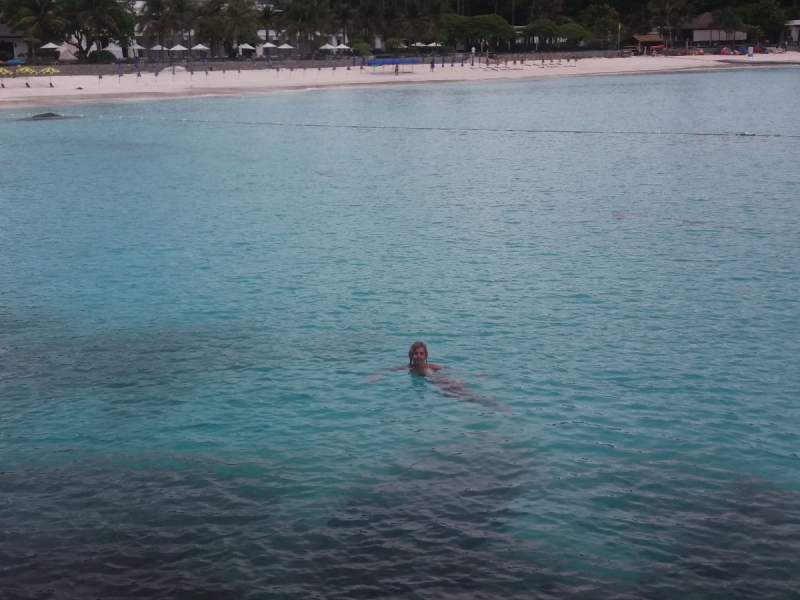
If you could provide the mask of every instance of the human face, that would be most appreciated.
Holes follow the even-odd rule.
[[[427,356],[426,351],[424,347],[420,346],[421,347],[416,348],[412,357],[413,363],[415,367],[421,367],[425,364]]]

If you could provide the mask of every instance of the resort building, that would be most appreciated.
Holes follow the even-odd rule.
[[[784,27],[784,38],[785,42],[789,45],[800,45],[800,20],[793,20],[787,22]]]
[[[747,37],[746,33],[741,31],[731,32],[727,32],[716,27],[713,22],[712,12],[706,12],[683,24],[684,38],[691,41],[693,45],[713,45],[746,41]]]
[[[0,22],[0,55],[0,60],[7,60],[13,58],[27,56],[27,45],[24,40],[22,32],[12,30],[6,25]]]

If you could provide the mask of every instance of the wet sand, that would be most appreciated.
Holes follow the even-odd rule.
[[[33,76],[1,79],[6,88],[0,90],[0,109],[37,107],[106,102],[121,102],[209,96],[223,96],[325,88],[477,81],[501,81],[545,77],[633,74],[741,68],[800,66],[800,54],[793,53],[758,55],[749,60],[746,56],[719,56],[715,55],[671,57],[586,58],[574,63],[565,59],[540,61],[485,67],[446,63],[443,68],[440,61],[432,72],[426,64],[404,67],[404,71],[396,76],[392,67],[343,68],[262,70],[196,72],[192,74],[181,69],[165,68],[157,77],[152,73],[142,73],[141,77],[129,74],[122,76],[105,76],[101,79],[95,76]]]

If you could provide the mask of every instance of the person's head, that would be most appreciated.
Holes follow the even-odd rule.
[[[409,366],[422,366],[427,361],[428,353],[426,345],[420,341],[416,341],[411,346],[408,353],[409,357]]]

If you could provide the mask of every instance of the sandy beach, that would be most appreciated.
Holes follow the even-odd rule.
[[[543,66],[541,61],[497,67],[451,65],[438,63],[433,71],[425,64],[407,67],[397,76],[391,67],[344,68],[261,70],[195,72],[193,75],[179,68],[174,74],[169,67],[156,76],[152,73],[142,73],[141,78],[131,74],[99,78],[95,76],[38,76],[1,79],[5,87],[0,90],[0,109],[54,106],[71,104],[149,100],[204,96],[219,96],[321,88],[475,81],[510,80],[545,77],[633,74],[800,65],[800,54],[793,53],[758,55],[754,57],[713,55],[674,57],[585,58],[576,63],[556,59],[552,64],[548,59]]]

